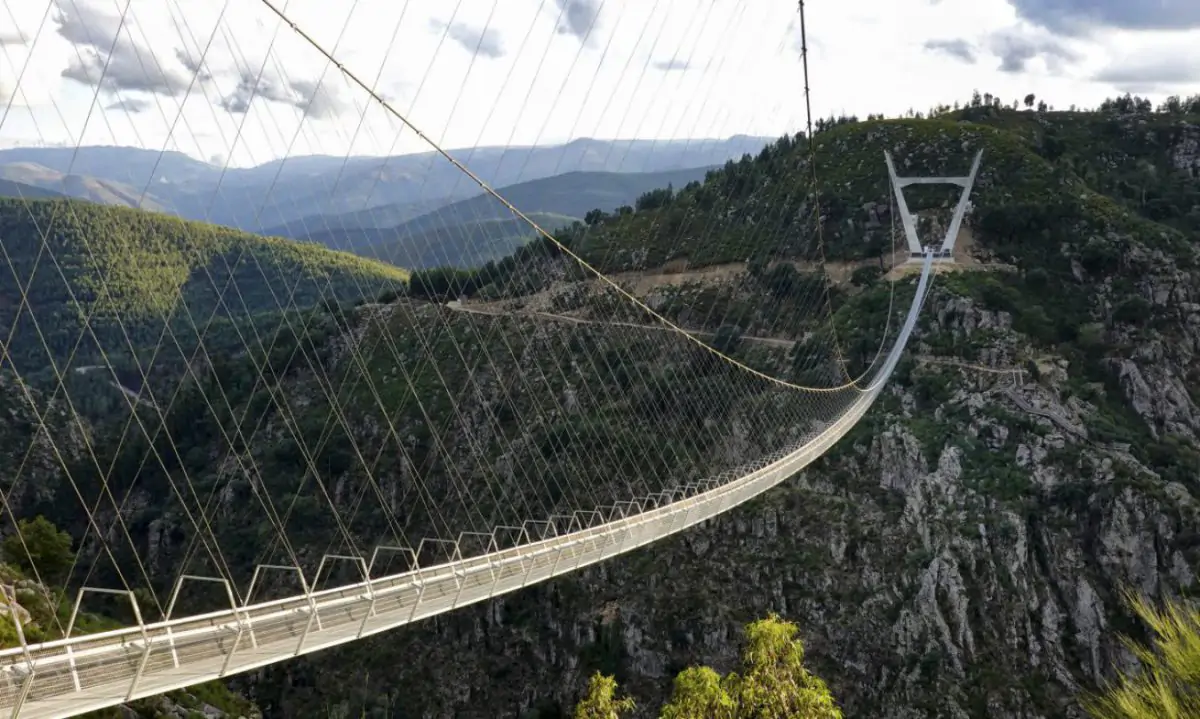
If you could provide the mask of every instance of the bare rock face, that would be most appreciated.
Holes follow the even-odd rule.
[[[10,469],[0,479],[0,490],[7,494],[7,500],[14,506],[53,502],[61,491],[71,491],[61,476],[63,463],[71,463],[83,455],[90,430],[86,423],[74,417],[61,397],[48,403],[48,397],[6,370],[0,370],[0,428],[0,465]]]
[[[1186,123],[1181,123],[1183,127],[1180,139],[1170,150],[1170,162],[1174,168],[1188,172],[1191,177],[1200,176],[1200,127]]]

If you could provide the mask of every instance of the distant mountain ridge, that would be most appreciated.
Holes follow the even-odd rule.
[[[15,187],[35,188],[43,194],[32,194],[28,191],[7,194],[11,196],[40,197],[70,197],[104,204],[137,208],[160,212],[165,208],[154,196],[143,193],[132,186],[120,182],[75,174],[66,174],[36,163],[23,161],[0,165],[0,180],[13,183]]]
[[[315,222],[318,218],[374,210],[392,227],[450,203],[478,194],[478,186],[434,152],[385,157],[304,156],[272,161],[256,167],[224,169],[179,152],[100,146],[73,148],[17,148],[0,150],[0,177],[107,204],[135,205],[144,196],[142,207],[253,232],[284,226],[292,228]],[[737,136],[721,140],[599,140],[583,138],[563,144],[540,147],[482,147],[450,151],[487,183],[499,187],[574,171],[635,173],[656,172],[722,164],[745,154],[757,154],[772,138]],[[80,187],[63,186],[64,175],[82,178]]]
[[[370,218],[366,213],[320,218],[321,224],[315,232],[294,232],[301,228],[283,226],[269,230],[264,234],[288,236],[355,253],[411,269],[425,269],[436,266],[475,267],[510,254],[536,234],[525,221],[516,217],[507,207],[489,194],[481,193],[392,226],[369,226]],[[592,209],[611,211],[623,205],[633,205],[640,196],[652,190],[669,187],[679,189],[692,182],[703,181],[714,166],[650,173],[571,172],[498,188],[497,192],[545,230],[553,231],[581,220]]]
[[[28,199],[56,199],[65,198],[63,194],[37,186],[6,179],[0,177],[0,197]]]

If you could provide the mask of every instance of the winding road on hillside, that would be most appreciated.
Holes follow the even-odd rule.
[[[664,331],[675,331],[670,326],[654,325],[603,320],[595,320],[541,311],[505,310],[483,305],[469,305],[455,299],[445,304],[448,309],[473,314],[496,316],[516,316],[538,318],[572,323],[627,327],[634,329]],[[741,340],[789,349],[796,344],[796,340],[742,335]],[[699,330],[684,330],[695,337],[714,337],[716,332]]]
[[[666,326],[602,320],[595,320],[548,312],[527,310],[507,310],[481,304],[465,304],[458,300],[448,302],[443,306],[452,310],[472,314],[492,316],[516,316],[536,318],[580,324],[587,324],[625,327],[634,329],[663,331],[672,329]],[[1024,371],[1018,367],[991,367],[967,362],[957,359],[918,354],[913,357],[918,363],[948,366],[966,370],[998,375],[1021,375]],[[743,335],[742,340],[788,349],[794,346],[797,340]],[[699,330],[685,330],[690,334],[697,337],[715,337],[715,332]]]

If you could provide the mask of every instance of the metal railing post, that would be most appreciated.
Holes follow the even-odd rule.
[[[373,581],[370,577],[380,552],[384,551],[402,553],[406,553],[413,559],[409,569],[404,573],[414,571],[416,566],[416,553],[410,548],[386,545],[377,545],[373,550],[371,558],[366,570],[368,585]],[[371,601],[356,636],[360,638],[362,637],[369,619],[376,614],[377,595],[372,593]]]
[[[349,561],[358,565],[362,574],[369,601],[374,596],[370,584],[366,560],[361,555],[351,555],[331,554],[327,553],[323,555],[319,563],[313,580],[309,585],[307,590],[310,598],[311,613],[298,643],[296,650],[298,656],[302,651],[306,640],[315,622],[318,631],[323,631],[324,627],[320,617],[319,609],[312,594],[316,591],[320,581],[322,572],[329,560],[336,560]]]
[[[144,649],[136,672],[131,682],[130,688],[126,698],[127,702],[133,699],[138,685],[145,671],[150,655],[152,649],[152,645],[138,603],[132,591],[127,594],[129,594],[136,619],[140,628],[144,645]]]
[[[249,613],[248,608],[263,570],[269,569],[296,573],[299,578],[303,594],[309,599],[311,609],[312,600],[306,580],[300,567],[296,566],[264,564],[260,564],[255,567],[249,587],[241,608],[234,613],[238,624],[237,634],[218,674],[219,678],[225,676],[230,666],[235,653],[239,646],[245,633],[249,630],[252,647],[258,648],[257,639]]]
[[[469,537],[482,537],[488,540],[483,554],[478,556],[488,557],[489,551],[494,535],[477,532],[460,532],[456,542],[461,551],[464,538]],[[489,598],[495,590],[496,577],[494,564],[489,560],[488,563],[488,572],[491,582],[491,586],[489,590]],[[464,586],[465,588],[465,582],[459,584],[456,594],[451,606],[457,608]]]
[[[224,585],[232,612],[236,617],[237,605],[230,582],[224,578],[185,574],[178,577],[172,592],[164,617],[168,644],[171,650],[173,666],[178,669],[180,665],[178,653],[170,621],[184,582],[188,580],[214,582]]]
[[[28,669],[28,674],[23,680],[11,714],[11,719],[17,719],[22,708],[31,690],[36,674],[36,669],[17,610],[17,602],[15,585],[10,593],[5,585],[0,585],[0,590],[7,598],[10,615],[14,623],[18,639],[24,655]],[[70,666],[76,692],[80,691],[80,683],[77,670],[74,663],[73,656],[69,656]],[[77,599],[76,608],[79,604]]]
[[[456,589],[461,589],[462,579],[459,573],[454,567],[454,563],[461,560],[461,550],[457,543],[446,540],[426,538],[422,538],[417,548],[417,562],[420,563],[420,559],[426,544],[433,545],[448,545],[453,548],[450,554],[450,561],[445,563],[449,567],[455,580]],[[418,607],[424,597],[424,593],[427,583],[422,581],[418,596],[409,620],[413,621]],[[419,570],[418,575],[419,576],[423,570]],[[441,565],[434,564],[434,568]]]
[[[583,548],[588,540],[594,540],[594,533],[586,538],[581,538],[580,543],[580,551],[575,565],[571,571],[577,571],[586,555],[586,551]],[[598,509],[589,511],[583,510],[576,511],[573,515],[576,519],[581,515],[590,515],[594,518],[599,517],[601,525],[604,523],[604,516]],[[590,523],[586,529],[589,530],[594,529]],[[583,528],[579,532],[584,533]],[[581,520],[579,525],[582,526]]]
[[[526,547],[532,544],[529,534],[524,525],[520,527],[505,525],[499,525],[493,528],[489,545],[489,554],[499,554],[510,549],[518,549],[518,556],[521,556],[521,547]],[[496,536],[502,530],[516,533],[516,540],[514,546],[501,548]],[[528,568],[523,572],[522,580],[519,587],[524,587],[533,568],[536,563],[536,558],[531,557]],[[494,579],[492,591],[489,595],[489,599],[494,598],[498,585],[504,578],[502,569],[500,579]],[[524,564],[523,558],[520,564]]]

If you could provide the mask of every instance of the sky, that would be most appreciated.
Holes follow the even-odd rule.
[[[549,145],[581,137],[671,139],[783,134],[803,129],[805,116],[800,28],[795,0],[268,0],[424,135],[423,139],[342,72],[261,0],[0,0],[0,146],[124,145],[180,151],[211,163],[247,166],[298,155],[380,155],[429,150],[429,139],[451,149],[484,145]],[[1200,2],[1190,0],[809,0],[806,9],[813,114],[889,114],[967,100],[976,88],[1010,102],[1031,93],[1059,108],[1096,105],[1105,98],[1129,91],[1159,101],[1167,95],[1200,93]]]

